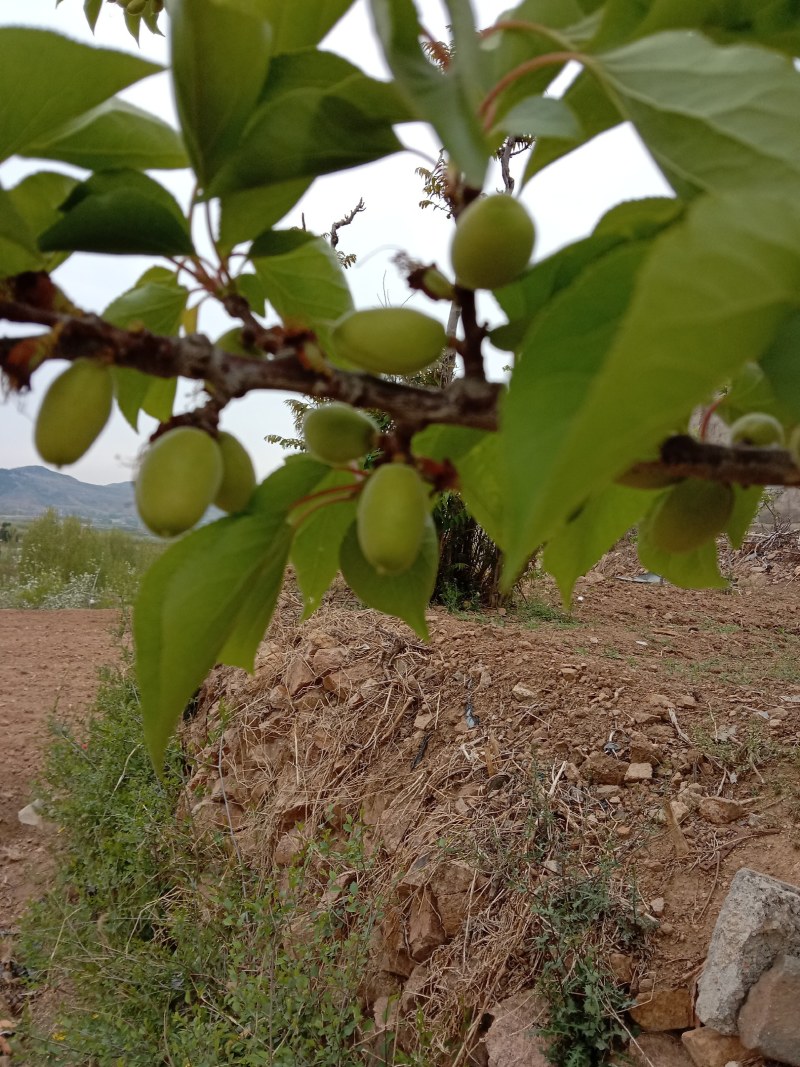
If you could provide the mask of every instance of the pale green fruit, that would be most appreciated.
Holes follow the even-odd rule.
[[[781,446],[784,442],[784,429],[779,420],[769,414],[760,412],[751,412],[742,416],[733,423],[730,428],[730,436],[731,444],[740,444],[760,447]]]
[[[409,569],[419,555],[428,509],[428,501],[424,482],[414,468],[401,464],[390,463],[380,467],[372,473],[362,491],[357,507],[357,537],[364,556],[380,575],[397,575]]]
[[[218,436],[217,442],[222,456],[223,472],[222,481],[213,502],[219,508],[230,513],[243,510],[249,502],[256,485],[256,477],[251,458],[241,443],[231,434],[221,431]]]
[[[694,551],[723,531],[729,520],[733,509],[734,495],[731,485],[695,479],[687,479],[671,489],[659,502],[649,519],[649,533],[652,543],[660,550],[671,553],[684,553]]]
[[[507,194],[500,194],[473,201],[459,216],[451,247],[451,260],[458,284],[469,289],[497,289],[515,280],[528,264],[534,247],[535,231],[533,222],[522,204]]]
[[[441,323],[425,314],[410,308],[376,308],[352,312],[339,322],[333,332],[334,345],[338,354],[358,368],[376,374],[408,375],[423,370],[438,359],[447,343],[447,335]]]
[[[346,404],[336,402],[308,410],[303,420],[303,435],[308,450],[317,459],[331,465],[345,464],[363,457],[375,447],[379,433],[379,428],[372,418]]]
[[[113,383],[109,368],[92,360],[78,359],[51,384],[44,398],[37,416],[35,431],[35,444],[41,458],[47,463],[58,466],[74,463],[84,455],[104,428],[111,413],[113,397]]]
[[[190,427],[180,427],[169,431],[155,441],[145,454],[140,466],[135,487],[136,504],[142,521],[154,533],[163,537],[175,536],[189,529],[199,521],[219,491],[223,476],[223,464],[222,453],[216,441],[204,431]]]

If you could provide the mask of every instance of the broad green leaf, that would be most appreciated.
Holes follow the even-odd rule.
[[[696,33],[673,31],[649,37],[595,58],[596,69],[617,102],[622,114],[633,122],[657,164],[678,192],[748,190],[758,185],[763,194],[783,190],[795,196],[800,185],[800,76],[789,58],[756,46],[720,46]]]
[[[454,460],[460,478],[460,492],[470,513],[496,544],[504,546],[507,515],[507,503],[504,497],[502,474],[505,461],[503,454],[504,443],[498,433],[486,434],[481,442]]]
[[[278,223],[310,188],[311,179],[304,178],[282,183],[277,183],[227,194],[221,198],[219,240],[223,249],[230,250],[240,243],[252,240]]]
[[[341,545],[340,562],[342,573],[349,586],[363,602],[379,611],[402,619],[425,641],[429,636],[425,614],[435,586],[439,555],[438,537],[433,521],[429,516],[426,526],[420,554],[411,568],[397,576],[379,575],[364,557],[359,544],[355,522],[351,525]]]
[[[411,448],[414,455],[440,461],[449,460],[454,463],[486,439],[487,432],[468,427],[439,424],[432,424],[412,437]]]
[[[343,538],[355,519],[356,503],[354,499],[341,499],[335,493],[327,498],[322,497],[309,515],[310,501],[304,508],[305,517],[301,521],[294,538],[290,557],[304,601],[303,620],[309,618],[320,605],[322,598],[334,579],[339,568],[339,552]],[[321,493],[334,488],[353,486],[357,483],[352,474],[340,471],[331,471],[327,478],[320,482],[317,491]]]
[[[369,78],[347,61],[330,53],[307,51],[276,57],[260,98],[259,105],[209,190],[216,195],[315,177],[373,161],[403,149],[392,129],[392,124],[408,121],[414,117],[392,86]]]
[[[579,512],[545,547],[542,557],[542,567],[555,578],[563,601],[568,608],[571,604],[572,594],[576,580],[590,570],[602,557],[642,516],[650,506],[653,496],[652,492],[611,485],[589,500]]]
[[[104,311],[103,318],[116,326],[127,329],[144,328],[157,335],[177,336],[188,297],[188,290],[178,284],[174,275],[165,270],[163,280],[138,282],[134,287],[113,301]],[[156,378],[131,368],[113,367],[117,402],[124,416],[134,430],[138,430],[138,417],[141,409],[161,422],[171,417],[177,380]]]
[[[128,86],[162,69],[158,65],[129,54],[88,46],[49,31],[3,26],[0,30],[0,99],[4,102],[0,112],[0,160],[19,152]]]
[[[520,137],[533,136],[537,138],[554,138],[567,141],[579,141],[581,137],[581,130],[574,113],[561,99],[533,96],[521,102],[509,110],[497,124],[504,134]]]
[[[635,255],[635,246],[609,255],[557,299],[526,340],[526,352],[515,369],[502,418],[503,453],[508,473],[506,492],[510,513],[504,545],[508,556],[508,578],[517,573],[536,546],[555,536],[575,508],[667,435],[744,363],[759,360],[792,308],[800,304],[800,205],[795,198],[780,199],[755,193],[748,196],[704,197],[691,207],[684,219],[656,238],[645,264],[627,280],[633,290],[629,309],[623,307],[624,272],[613,281],[613,258]],[[621,317],[607,326],[605,339],[589,329],[593,321],[605,317],[616,303]],[[586,348],[596,348],[597,362],[592,369]],[[570,397],[553,396],[559,381]],[[610,292],[598,283],[607,280]]]
[[[728,583],[719,572],[716,541],[712,539],[696,550],[683,553],[669,553],[653,545],[650,536],[650,516],[654,513],[661,495],[659,494],[652,503],[650,511],[639,524],[637,543],[637,550],[640,562],[643,567],[679,587],[691,589],[726,588]]]
[[[261,236],[251,249],[251,259],[269,302],[285,323],[302,326],[316,331],[325,349],[331,349],[330,325],[353,307],[352,298],[343,271],[334,251],[325,240],[300,231],[273,231]]]
[[[207,186],[223,164],[238,147],[244,127],[257,101],[268,72],[272,39],[271,28],[266,16],[252,17],[232,7],[209,0],[169,0],[170,30],[173,85],[177,108],[187,149],[201,184]]]
[[[274,41],[273,48],[275,53],[295,52],[317,44],[326,35],[353,4],[353,0],[303,0],[302,5],[295,0],[266,0],[265,13],[273,29]]]
[[[679,218],[684,209],[683,202],[673,198],[648,198],[620,203],[601,218],[591,236],[566,247],[531,267],[514,282],[493,294],[511,321],[492,331],[491,340],[500,347],[515,350],[533,324],[536,316],[556,294],[573,282],[583,270],[622,243],[654,236]]]
[[[50,226],[60,218],[59,207],[78,183],[76,179],[60,173],[47,171],[40,171],[25,178],[8,192],[8,196],[15,209],[24,220],[37,239]],[[52,271],[69,257],[69,253],[53,253],[41,257],[41,264],[45,269]]]
[[[744,366],[726,383],[724,396],[715,408],[715,412],[730,425],[742,415],[755,411],[769,413],[785,424],[794,421],[791,412],[793,399],[796,407],[800,402],[797,396],[797,387],[799,383],[783,382],[779,394],[774,390],[770,380],[763,370],[763,364],[771,359],[771,354],[781,352],[785,340],[791,335],[793,321],[797,316],[792,314],[778,331],[775,339],[759,365],[751,363]],[[787,367],[790,374],[794,374],[795,354],[789,344]]]
[[[229,636],[236,631],[237,652],[242,652],[248,639],[252,644],[256,612],[250,596],[256,586],[262,590],[276,554],[279,560],[288,548],[286,516],[294,500],[309,492],[324,474],[325,468],[311,461],[288,463],[259,487],[247,512],[219,521],[191,533],[166,550],[144,577],[133,613],[137,677],[140,689],[145,737],[154,765],[160,769],[167,743],[189,698],[216,661]],[[259,620],[266,628],[268,604],[264,604]]]
[[[733,487],[734,491],[734,504],[733,511],[726,530],[729,541],[734,549],[740,549],[745,538],[759,510],[765,491],[763,486],[742,487],[737,485]]]
[[[540,499],[549,492],[552,468],[602,368],[631,301],[635,279],[650,247],[648,243],[636,243],[615,249],[587,269],[547,307],[526,336],[502,410],[501,423],[506,454],[510,446],[516,450],[504,458],[510,478],[506,487],[506,531],[502,545],[510,554],[510,564],[519,572],[533,551],[562,527],[566,519],[590,494],[573,501],[569,510],[558,508],[558,522],[549,527],[546,536],[523,543],[518,533],[538,510]]]
[[[162,186],[144,174],[133,170],[120,170],[97,173],[75,188],[61,207],[62,217],[41,236],[40,247],[46,251],[79,251],[120,254],[182,255],[194,253],[187,223],[172,195]]]
[[[235,279],[236,288],[238,293],[246,298],[251,309],[256,315],[263,316],[265,312],[266,298],[263,285],[257,275],[249,272],[238,275]]]
[[[375,29],[397,86],[418,118],[430,123],[436,131],[448,154],[464,173],[468,184],[482,189],[488,164],[490,151],[470,96],[465,90],[463,78],[440,72],[429,60],[420,47],[420,25],[413,0],[371,0],[370,6]]]
[[[770,411],[786,421],[800,422],[800,311],[794,311],[777,332],[771,344],[759,361],[776,404],[777,410]],[[769,410],[759,406],[746,409],[748,410]],[[746,397],[741,398],[745,403]]]
[[[548,136],[538,138],[526,167],[523,179],[525,183],[549,165],[587,143],[600,134],[620,124],[624,120],[617,106],[599,84],[593,75],[583,70],[569,87],[561,99],[562,105],[567,107],[574,116],[579,132],[576,137]]]
[[[10,194],[0,188],[0,278],[11,276],[26,271],[39,269],[44,265],[38,249],[35,234],[26,220],[18,211]]]
[[[91,170],[101,170],[127,167],[141,169],[171,169],[188,167],[188,160],[180,138],[174,129],[157,117],[120,99],[108,101],[56,131],[50,136],[28,144],[22,154],[26,156],[58,160]]]

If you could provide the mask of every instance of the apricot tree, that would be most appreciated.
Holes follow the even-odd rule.
[[[73,364],[46,396],[36,433],[43,459],[73,462],[103,428],[111,396],[133,426],[142,410],[161,423],[141,464],[137,493],[144,519],[161,534],[178,534],[194,524],[214,499],[232,514],[179,537],[145,577],[135,610],[136,659],[147,741],[156,764],[189,696],[217,660],[251,669],[290,561],[310,615],[339,570],[366,603],[404,619],[422,636],[438,558],[428,511],[437,493],[454,489],[504,552],[505,582],[510,586],[537,548],[568,601],[574,583],[621,534],[638,524],[641,562],[681,586],[720,586],[716,535],[740,543],[765,484],[800,485],[800,362],[800,72],[800,8],[794,0],[641,0],[524,0],[489,27],[477,27],[468,0],[444,0],[454,40],[442,50],[420,22],[413,0],[370,0],[375,39],[393,75],[379,83],[319,44],[352,0],[166,0],[117,0],[132,31],[162,27],[170,39],[170,72],[181,128],[179,132],[114,95],[159,68],[139,57],[86,46],[52,31],[0,29],[0,160],[19,155],[84,167],[84,179],[69,178],[49,164],[0,196],[0,318],[33,331],[0,340],[0,366],[11,390],[34,388],[37,368],[53,358]],[[408,309],[355,309],[339,260],[326,241],[306,231],[275,227],[316,178],[400,151],[399,127],[417,120],[429,123],[446,152],[446,195],[456,219],[452,264],[410,265],[407,282],[432,300],[457,301],[462,329],[448,340],[437,315]],[[490,160],[512,138],[535,138],[523,182],[624,121],[633,124],[675,195],[620,203],[583,239],[530,265],[533,228],[520,202],[484,193]],[[239,442],[218,435],[218,414],[232,398],[275,388],[387,414],[394,429],[377,437],[378,461],[365,471],[357,456],[376,443],[373,427],[339,409],[308,428],[312,454],[293,457],[257,487]],[[74,251],[151,256],[151,268],[99,315],[76,307],[52,277],[60,263]],[[434,362],[446,342],[458,352],[460,374],[442,389],[419,388],[391,378]],[[215,340],[198,331],[185,280],[221,305],[237,325]],[[704,404],[737,427],[728,446],[688,433],[691,413]],[[190,167],[197,181],[188,216],[148,169]],[[202,381],[207,400],[190,413],[172,414],[176,379]],[[490,331],[476,313],[475,287],[490,287],[507,321]],[[483,364],[490,341],[514,366],[507,385],[487,381]],[[213,218],[210,258],[195,248],[195,221]],[[559,98],[547,90],[570,63],[577,74]],[[90,21],[101,13],[102,0],[85,0]]]

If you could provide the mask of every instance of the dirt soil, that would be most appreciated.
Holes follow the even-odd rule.
[[[307,625],[296,627],[297,599],[285,594],[272,632],[260,651],[254,678],[231,668],[216,668],[184,737],[196,769],[188,788],[196,821],[231,834],[247,863],[288,864],[315,822],[362,813],[371,839],[407,889],[377,939],[371,998],[399,992],[424,960],[431,1001],[453,997],[511,995],[526,982],[512,971],[520,928],[493,907],[489,847],[523,848],[532,759],[559,821],[587,869],[605,852],[636,871],[641,907],[652,915],[654,934],[624,980],[633,995],[692,984],[699,972],[719,908],[735,871],[744,865],[800,885],[800,552],[794,547],[738,560],[732,591],[692,592],[629,580],[639,574],[631,552],[623,547],[578,584],[573,614],[563,615],[551,584],[541,578],[532,583],[522,612],[453,617],[440,608],[428,612],[432,643],[421,644],[404,625],[362,609],[348,596],[333,597]],[[5,749],[0,787],[0,927],[13,928],[22,906],[46,884],[48,831],[19,825],[16,812],[32,799],[29,784],[39,768],[49,717],[80,717],[96,687],[96,668],[117,657],[114,612],[0,612],[0,720]],[[445,836],[474,842],[469,885],[439,886],[418,874]],[[409,914],[409,900],[435,901],[444,890],[452,908],[441,929],[443,894],[428,926]],[[698,807],[703,797],[734,801],[731,823],[710,822]],[[539,856],[528,865],[531,880],[557,876],[561,858]],[[503,956],[503,989],[480,962],[482,946]],[[623,781],[623,767],[649,763],[653,776],[637,784]],[[663,824],[668,802],[682,805],[678,835]]]
[[[36,798],[31,793],[32,782],[39,771],[51,719],[72,724],[83,716],[97,689],[97,669],[116,660],[119,644],[112,632],[118,621],[117,611],[66,610],[52,611],[0,610],[0,735],[2,739],[2,771],[0,775],[0,942],[13,929],[26,902],[46,888],[49,866],[47,855],[52,833],[48,826],[35,827],[19,823],[18,812]]]

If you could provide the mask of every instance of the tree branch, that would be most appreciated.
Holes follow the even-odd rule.
[[[0,299],[0,319],[49,327],[50,334],[0,339],[0,369],[15,390],[25,388],[43,357],[73,361],[84,356],[163,378],[181,377],[204,382],[216,410],[228,401],[256,390],[279,390],[342,401],[358,408],[384,410],[397,424],[421,428],[434,423],[465,426],[488,431],[498,430],[499,404],[505,386],[468,374],[439,391],[329,367],[319,370],[304,365],[296,353],[304,338],[275,327],[269,330],[274,357],[250,358],[229,353],[198,333],[182,338],[161,337],[142,330],[122,330],[93,315],[77,315],[11,300]],[[709,444],[681,434],[667,439],[662,446],[660,460],[636,464],[630,472],[642,475],[659,473],[746,485],[800,486],[800,470],[787,451],[773,448],[729,447]],[[467,334],[482,329],[472,317],[464,324]]]
[[[338,230],[343,227],[351,224],[358,213],[365,211],[366,206],[362,197],[353,210],[348,213],[341,219],[333,223],[331,227],[329,241],[331,247],[335,249],[338,245],[339,241]]]

